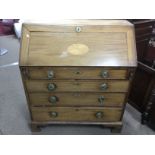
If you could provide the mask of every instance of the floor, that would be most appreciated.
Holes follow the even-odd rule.
[[[112,134],[108,128],[104,128],[100,126],[76,125],[57,125],[49,126],[42,128],[41,132],[36,133],[32,133],[28,125],[30,119],[28,109],[21,79],[18,64],[19,46],[20,42],[13,35],[0,37],[0,47],[7,48],[9,52],[5,55],[0,57],[0,134],[9,135],[29,135],[33,134],[58,135],[105,135]],[[124,116],[123,120],[124,124],[121,134],[124,135],[143,135],[148,134],[150,135],[155,134],[155,132],[146,126],[141,124],[140,121],[141,116],[139,112],[129,105],[127,105]]]

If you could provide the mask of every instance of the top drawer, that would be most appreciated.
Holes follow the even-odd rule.
[[[28,74],[30,79],[42,79],[40,80],[46,79],[50,79],[48,80],[55,79],[127,79],[127,69],[110,69],[99,67],[98,68],[94,67],[88,67],[90,68],[84,67],[29,67],[28,70]]]

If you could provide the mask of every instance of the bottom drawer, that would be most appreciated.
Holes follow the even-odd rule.
[[[63,107],[53,107],[49,108],[43,107],[45,108],[39,107],[32,107],[31,109],[33,121],[38,121],[42,122],[47,121],[93,121],[100,121],[98,122],[105,121],[120,121],[122,110],[121,108],[95,108],[90,107],[88,108],[81,108]]]

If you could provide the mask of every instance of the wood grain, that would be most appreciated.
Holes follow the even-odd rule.
[[[61,123],[67,124],[71,123],[86,124],[94,124],[105,125],[113,128],[122,126],[122,118],[128,93],[132,75],[130,70],[133,70],[137,64],[134,30],[133,25],[124,20],[73,20],[71,21],[62,21],[59,23],[39,23],[29,23],[23,24],[19,67],[20,65],[21,72],[23,79],[24,88],[26,92],[28,104],[31,115],[31,127],[36,129],[39,125]],[[52,97],[56,97],[56,103],[52,103],[48,100]],[[53,84],[56,86],[54,90],[49,90],[49,84]],[[102,71],[106,72],[107,76],[101,76]],[[104,86],[107,85],[107,89],[101,89],[101,85]],[[99,100],[100,97],[105,100]]]
[[[28,75],[30,79],[48,79],[48,73],[49,71],[53,71],[54,75],[55,76],[51,79],[125,79],[129,77],[126,77],[127,73],[127,69],[115,69],[113,68],[109,69],[104,67],[91,67],[93,68],[85,67],[29,67],[28,70]],[[107,71],[108,73],[108,77],[103,78],[100,73],[104,71]]]
[[[117,65],[121,63],[125,66],[128,61],[126,39],[126,34],[124,33],[69,33],[61,33],[31,32],[31,37],[29,49],[28,65],[35,66],[43,66],[41,65],[48,66],[87,66],[113,66]],[[84,45],[88,47],[88,51],[86,54],[78,55],[71,54],[68,50],[69,47],[75,44],[80,44]],[[79,48],[79,53],[81,53],[80,49]]]
[[[48,84],[50,84],[51,83],[56,85],[56,90],[55,88],[54,92],[81,92],[79,91],[88,92],[127,92],[129,84],[129,81],[127,80],[99,80],[67,80],[69,81],[61,80],[54,80],[48,81],[44,80],[34,80],[36,81],[30,80],[26,80],[26,85],[29,92],[49,92],[48,88]],[[105,82],[108,86],[109,87],[105,90],[101,90],[100,88],[101,84],[104,84]]]
[[[31,106],[50,106],[61,107],[71,106],[69,107],[80,106],[84,107],[86,106],[90,106],[95,107],[93,106],[109,107],[113,107],[122,106],[124,102],[125,96],[127,94],[119,93],[85,93],[81,92],[77,93],[78,92],[72,93],[56,93],[52,92],[54,93],[31,93],[29,94],[30,102]],[[51,96],[55,96],[58,100],[56,103],[52,103],[48,100]],[[99,99],[101,96],[104,97],[104,101],[103,102],[99,102]]]
[[[24,65],[33,66],[136,66],[136,50],[134,42],[134,33],[133,26],[125,21],[123,25],[121,21],[117,21],[116,25],[107,25],[107,22],[104,26],[104,21],[100,21],[96,21],[90,20],[88,25],[85,21],[81,27],[81,32],[77,33],[76,30],[77,25],[46,25],[37,25],[29,24],[23,25],[28,29],[30,34],[30,38],[29,49],[26,53],[28,57],[26,63],[21,61],[20,66],[26,66]],[[73,55],[68,51],[68,47],[76,44],[81,44],[88,47],[88,52],[82,55]],[[21,55],[25,56],[25,50],[22,47],[21,51]],[[22,46],[28,46],[26,42],[22,42]],[[97,25],[98,22],[101,24]],[[108,23],[110,24],[110,20]],[[120,26],[118,24],[120,22]]]
[[[105,121],[119,121],[120,119],[121,114],[122,110],[121,108],[85,108],[78,108],[64,107],[60,107],[54,108],[56,107],[48,108],[33,107],[31,108],[33,117],[33,121],[38,121],[42,122],[51,121],[91,121],[89,122],[94,121],[98,122]],[[95,116],[97,112],[102,112],[103,114],[103,118],[96,118],[96,116]],[[57,112],[58,114],[58,116],[54,118],[49,115],[51,114],[48,114],[52,112]]]
[[[122,121],[113,121],[115,122],[109,121],[111,122],[107,121],[102,122],[104,121],[96,121],[98,122],[94,121],[89,122],[91,121],[55,121],[51,120],[53,121],[44,122],[32,121],[30,124],[38,126],[54,125],[57,124],[73,124],[78,125],[76,124],[89,125],[103,125],[103,127],[119,127],[123,125]]]
[[[30,37],[30,33],[23,25],[22,29],[22,33],[21,42],[20,49],[21,53],[20,51],[19,62],[19,64],[25,64],[26,65],[27,64],[28,54],[29,43]]]

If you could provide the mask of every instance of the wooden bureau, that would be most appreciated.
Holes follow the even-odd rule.
[[[112,131],[120,130],[122,126],[122,118],[129,91],[131,81],[137,64],[134,30],[133,25],[124,20],[70,20],[53,23],[40,23],[36,22],[32,23],[23,23],[20,59],[20,68],[29,108],[31,116],[31,128],[34,130],[41,126],[51,124],[96,124],[111,127]]]

